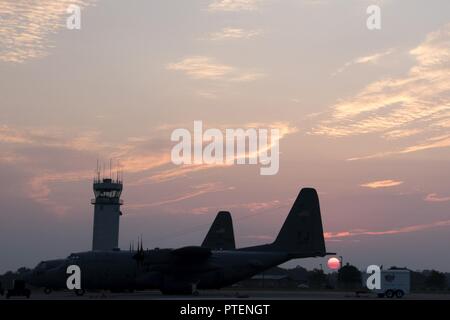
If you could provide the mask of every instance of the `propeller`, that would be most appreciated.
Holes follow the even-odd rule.
[[[140,240],[138,240],[138,247],[137,252],[133,255],[133,259],[137,261],[137,262],[140,267],[143,263],[145,256],[143,246],[142,236]]]

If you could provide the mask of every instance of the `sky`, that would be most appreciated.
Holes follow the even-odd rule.
[[[142,235],[146,247],[175,247],[200,244],[219,209],[232,211],[238,248],[273,241],[301,187],[315,187],[319,193],[327,249],[363,269],[370,264],[450,271],[450,2],[446,0],[171,0],[160,1],[88,0],[0,0],[0,220],[0,272],[36,265],[39,261],[91,249],[93,225],[92,184],[97,161],[108,164],[110,159],[123,170],[124,186],[119,245],[125,250]],[[179,127],[193,131],[194,120],[201,120],[206,128],[280,128],[280,167],[277,175],[261,176],[256,165],[174,165],[171,160],[171,132]],[[381,8],[381,30],[367,29],[367,7],[375,4]],[[81,9],[81,30],[66,28],[69,5],[78,5]],[[299,264],[314,268],[326,263],[326,258],[291,261],[288,267]]]

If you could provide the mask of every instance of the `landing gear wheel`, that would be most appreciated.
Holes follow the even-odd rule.
[[[385,292],[385,296],[390,299],[394,297],[394,291],[392,290],[388,290]]]
[[[76,289],[75,292],[76,295],[79,296],[83,296],[85,294],[85,290],[83,289]]]
[[[397,290],[395,293],[396,298],[397,298],[401,299],[404,295],[404,292],[401,290]]]

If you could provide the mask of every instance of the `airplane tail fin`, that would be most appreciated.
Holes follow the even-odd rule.
[[[318,196],[316,190],[312,188],[303,188],[294,203],[275,241],[269,246],[278,251],[285,251],[298,258],[309,257],[326,256],[326,251],[319,202]]]
[[[217,215],[201,246],[207,248],[215,250],[235,250],[235,240],[234,235],[232,218],[230,212],[222,211],[217,214]]]

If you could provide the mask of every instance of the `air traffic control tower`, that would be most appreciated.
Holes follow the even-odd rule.
[[[118,177],[115,181],[111,178],[101,178],[99,174],[94,180],[93,187],[95,198],[90,201],[94,206],[93,242],[92,249],[94,251],[109,251],[118,248],[119,230],[119,219],[122,214],[120,207],[123,203],[123,202],[120,198],[123,187],[122,181]]]

